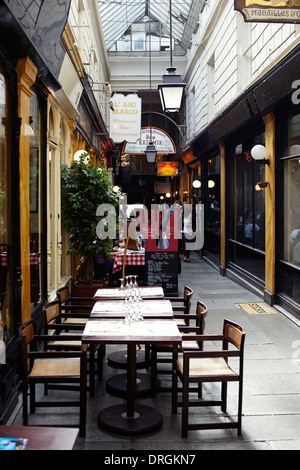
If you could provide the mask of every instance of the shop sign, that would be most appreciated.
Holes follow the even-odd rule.
[[[141,98],[136,94],[125,95],[116,93],[112,98],[112,108],[110,112],[110,137],[116,144],[125,141],[134,143],[140,138],[141,132]]]
[[[157,165],[157,175],[160,176],[173,176],[178,174],[178,162],[158,162]]]
[[[246,22],[268,22],[291,23],[300,23],[300,0],[234,0],[234,9],[242,13]]]
[[[162,130],[157,128],[152,128],[148,127],[141,129],[141,135],[139,140],[135,143],[131,143],[127,141],[123,149],[123,153],[138,154],[145,154],[146,147],[148,146],[150,142],[152,136],[152,141],[157,150],[158,154],[176,154],[176,148],[174,143],[170,136]]]

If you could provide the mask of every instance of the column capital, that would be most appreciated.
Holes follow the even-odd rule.
[[[37,75],[37,69],[31,60],[27,57],[18,60],[16,68],[16,71],[18,75],[19,86],[21,86],[23,91],[28,93],[30,97],[31,95],[30,87],[35,83]]]

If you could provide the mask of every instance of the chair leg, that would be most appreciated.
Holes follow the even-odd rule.
[[[221,409],[224,412],[226,412],[227,408],[227,382],[222,382],[221,397],[222,402]]]
[[[79,434],[81,438],[86,436],[86,423],[87,401],[87,367],[86,356],[82,360],[80,374],[80,430]]]
[[[26,426],[27,426],[28,422],[28,384],[24,384],[23,387],[23,425]]]
[[[178,378],[174,367],[173,366],[172,377],[172,414],[177,414],[177,410],[178,394]]]
[[[94,345],[90,345],[89,350],[89,381],[90,393],[90,397],[94,397],[95,393],[95,366],[94,368],[95,360],[95,350]]]
[[[239,385],[239,390],[238,407],[238,435],[240,436],[242,433],[242,382],[240,382]]]
[[[184,378],[183,381],[182,402],[182,438],[187,438],[188,436],[188,414],[189,406],[188,408],[189,392],[189,385],[188,381]]]
[[[30,413],[34,413],[35,411],[35,385],[36,384],[32,383],[30,385]]]
[[[103,369],[104,351],[104,346],[102,345],[101,344],[98,350],[97,357],[98,376],[98,382],[101,382],[103,378]]]

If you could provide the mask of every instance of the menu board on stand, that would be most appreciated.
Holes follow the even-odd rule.
[[[174,228],[173,214],[170,219],[169,228],[164,231],[164,227],[160,220],[156,226],[151,226],[149,230],[149,235],[145,241],[145,280],[147,286],[160,286],[163,288],[165,296],[178,296],[178,237],[175,236],[176,231]]]

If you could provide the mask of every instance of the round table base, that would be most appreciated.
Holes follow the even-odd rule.
[[[107,359],[107,362],[109,366],[120,369],[127,369],[128,359],[127,350],[119,350],[121,351],[116,351],[110,354]],[[148,366],[149,361],[147,361],[145,354],[145,350],[143,349],[138,349],[136,352],[136,368],[142,369]]]
[[[135,412],[133,417],[127,417],[126,404],[120,404],[118,405],[114,405],[103,410],[98,415],[98,425],[103,428],[111,432],[127,435],[138,435],[153,432],[162,426],[163,418],[159,411],[149,406],[139,404],[135,405]]]
[[[127,394],[127,375],[126,373],[120,374],[110,377],[106,382],[106,390],[110,393],[114,395],[125,397]],[[151,393],[151,376],[146,373],[137,373],[136,376],[135,392],[135,396],[142,396],[147,395]],[[156,388],[158,388],[160,382],[157,378],[156,383]]]

